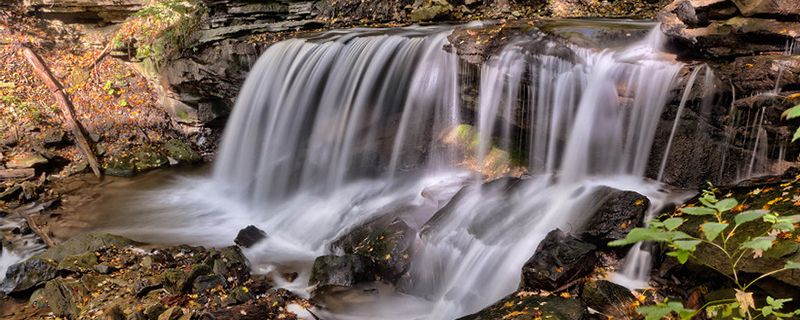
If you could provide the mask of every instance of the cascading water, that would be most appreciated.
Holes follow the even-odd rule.
[[[365,221],[382,216],[398,217],[420,233],[404,294],[380,293],[388,302],[328,309],[325,319],[452,319],[477,311],[516,290],[521,268],[547,232],[556,229],[578,232],[597,205],[597,189],[607,186],[623,190],[634,190],[649,197],[653,208],[663,205],[667,195],[656,182],[643,179],[658,122],[679,65],[661,60],[659,33],[628,49],[596,51],[561,44],[536,35],[539,47],[532,53],[524,38],[514,39],[473,73],[467,71],[447,39],[452,27],[414,27],[395,29],[354,29],[273,44],[256,63],[241,91],[226,130],[212,178],[185,178],[180,189],[144,194],[133,202],[148,215],[133,213],[124,227],[109,227],[102,230],[157,242],[183,242],[215,246],[228,245],[237,231],[251,223],[266,231],[270,237],[245,252],[258,273],[283,268],[300,272],[299,280],[279,285],[304,293],[313,258],[330,253],[327,244]],[[499,176],[515,164],[525,167],[530,176],[485,183],[485,177]],[[477,97],[465,97],[459,85],[472,81]],[[489,164],[489,158],[506,160],[500,170]],[[455,135],[467,141],[452,141]]]
[[[679,65],[658,60],[656,45],[639,45],[625,51],[592,51],[573,47],[568,56],[543,53],[531,54],[514,41],[482,66],[479,88],[476,156],[480,165],[493,147],[508,151],[514,128],[509,120],[527,108],[526,158],[532,178],[521,181],[514,191],[474,186],[463,190],[446,217],[425,223],[457,189],[475,176],[457,172],[455,152],[437,138],[460,123],[460,100],[457,95],[458,55],[442,50],[448,30],[430,30],[432,35],[334,37],[325,41],[292,40],[272,46],[257,63],[239,95],[213,176],[229,195],[243,198],[266,216],[260,225],[275,239],[303,247],[315,254],[325,253],[325,245],[342,231],[379,214],[396,214],[413,227],[421,227],[421,240],[411,273],[410,293],[432,304],[431,310],[411,316],[406,312],[393,317],[447,319],[474,312],[516,289],[520,269],[546,233],[555,228],[579,228],[592,206],[593,191],[600,185],[639,191],[657,201],[664,196],[657,184],[642,181],[658,119]],[[257,262],[271,248],[275,243],[262,245],[248,252]]]

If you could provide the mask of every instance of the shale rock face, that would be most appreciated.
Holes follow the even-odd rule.
[[[716,58],[755,54],[763,52],[782,52],[786,50],[786,43],[800,36],[800,20],[797,12],[800,4],[795,1],[785,0],[744,1],[739,0],[677,0],[663,9],[658,16],[665,34],[693,48],[693,53]]]
[[[148,1],[146,0],[25,0],[24,4],[29,12],[34,14],[41,18],[50,19],[58,19],[67,22],[98,23],[118,23],[124,21],[129,15],[138,11],[144,8]]]

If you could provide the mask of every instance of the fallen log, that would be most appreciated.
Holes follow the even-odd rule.
[[[31,48],[23,45],[21,49],[25,58],[32,66],[41,80],[46,84],[57,101],[61,111],[65,118],[65,121],[68,127],[73,133],[81,153],[88,163],[94,173],[99,179],[102,175],[98,161],[91,149],[82,126],[76,119],[73,106],[71,102],[64,92],[61,84],[52,74],[45,64],[42,58],[35,53]]]
[[[97,58],[85,69],[89,70],[93,70],[96,65],[106,56],[112,46],[113,42],[114,41],[110,41],[101,52]]]
[[[0,180],[10,179],[25,178],[29,178],[34,177],[35,173],[35,169],[31,168],[25,168],[23,169],[8,169],[0,170]]]
[[[42,231],[36,223],[34,219],[23,209],[17,209],[16,211],[27,221],[28,225],[34,233],[38,235],[48,247],[52,247],[56,246],[56,244],[49,235]]]

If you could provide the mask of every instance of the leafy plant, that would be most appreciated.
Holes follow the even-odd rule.
[[[666,300],[653,306],[640,307],[636,311],[646,315],[647,320],[658,319],[673,312],[682,319],[689,319],[705,308],[707,313],[714,318],[720,315],[737,319],[752,319],[760,317],[773,316],[778,319],[800,314],[800,309],[790,312],[781,312],[784,303],[792,299],[778,299],[768,298],[766,307],[756,308],[752,292],[746,291],[756,282],[764,278],[780,272],[792,269],[800,269],[800,262],[787,262],[784,267],[764,274],[749,282],[740,279],[737,267],[744,257],[751,253],[756,259],[772,247],[777,235],[795,230],[794,222],[800,221],[800,216],[780,216],[767,210],[749,210],[733,215],[732,209],[738,206],[738,201],[733,198],[717,199],[715,193],[716,189],[704,190],[699,200],[701,205],[681,208],[680,213],[689,215],[712,218],[699,226],[701,236],[695,237],[678,229],[688,220],[677,214],[650,220],[647,228],[634,228],[625,239],[610,242],[609,246],[621,246],[643,241],[652,241],[665,243],[669,251],[667,255],[675,257],[682,264],[686,263],[690,257],[730,279],[735,285],[735,299],[711,301],[697,311],[684,308],[681,303]],[[694,254],[701,243],[724,254],[730,273],[724,272],[703,259],[699,259]],[[743,224],[760,219],[768,225],[767,230],[755,237],[748,236],[743,242],[732,241],[736,232]],[[732,217],[734,222],[726,220]]]
[[[786,110],[781,116],[787,119],[791,119],[796,118],[800,116],[800,104]],[[793,142],[799,138],[800,138],[800,126],[796,131],[793,136],[792,141]]]

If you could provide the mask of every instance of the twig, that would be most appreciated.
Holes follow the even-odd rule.
[[[113,41],[110,41],[103,50],[100,54],[86,69],[88,70],[92,70],[108,53],[112,45]]]
[[[66,119],[66,123],[75,136],[80,151],[89,164],[96,176],[100,179],[101,173],[99,163],[90,147],[82,126],[76,119],[74,113],[72,103],[64,93],[63,88],[56,78],[52,75],[42,59],[30,48],[26,46],[20,46],[24,56],[33,67],[39,77],[46,84],[57,101],[63,114]]]

